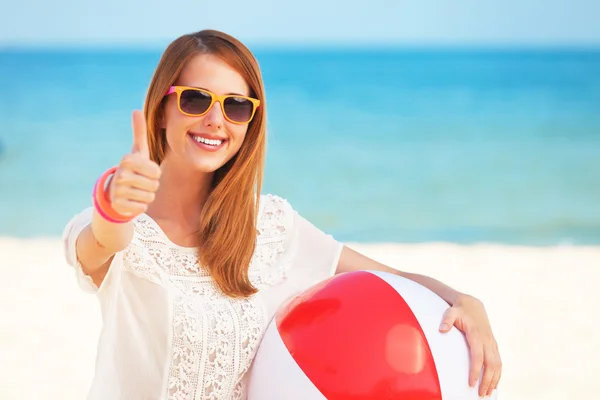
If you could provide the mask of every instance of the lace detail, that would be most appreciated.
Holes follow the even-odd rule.
[[[172,358],[169,369],[168,398],[176,400],[191,399],[242,399],[238,385],[250,365],[267,322],[265,313],[258,299],[230,299],[224,297],[213,282],[208,280],[202,282],[174,277],[172,283],[174,289]]]
[[[167,395],[168,399],[179,400],[189,399],[216,400],[225,399],[240,400],[246,398],[243,377],[251,363],[268,323],[266,311],[259,294],[247,298],[237,299],[224,296],[210,276],[208,270],[200,265],[196,249],[178,246],[171,242],[151,218],[142,213],[135,221],[135,236],[124,255],[124,267],[139,276],[165,286],[172,295],[172,351],[169,368]],[[254,285],[261,289],[283,282],[290,264],[286,251],[293,216],[289,204],[282,198],[270,195],[261,196],[261,210],[257,223],[257,245],[249,267],[249,275]]]
[[[196,249],[178,246],[171,242],[162,231],[155,221],[145,214],[141,214],[134,222],[135,230],[134,238],[125,252],[124,257],[126,268],[137,275],[158,283],[163,283],[164,275],[195,277],[210,277],[209,272],[204,268],[200,268]]]
[[[291,257],[285,257],[287,247],[289,246],[290,238],[289,230],[293,223],[292,209],[288,202],[280,197],[272,195],[265,195],[263,201],[263,206],[257,226],[258,233],[257,244],[250,266],[249,273],[252,282],[258,289],[275,285],[284,280],[291,264]],[[292,252],[287,252],[288,256]]]

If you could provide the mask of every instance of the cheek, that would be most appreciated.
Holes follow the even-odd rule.
[[[176,105],[172,104],[168,104],[165,108],[165,118],[163,124],[167,131],[167,137],[181,136],[181,133],[187,130],[186,126],[187,118],[182,114],[177,109]]]
[[[164,119],[163,123],[166,127],[168,121],[171,120],[179,114],[180,114],[177,105],[177,100],[174,94],[164,103]]]
[[[241,126],[233,124],[231,125],[233,125],[229,130],[230,135],[232,139],[235,149],[239,149],[244,141],[247,133],[247,126]]]

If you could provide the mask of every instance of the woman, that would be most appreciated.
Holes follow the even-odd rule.
[[[268,323],[283,300],[334,274],[363,268],[398,273],[433,290],[450,304],[439,329],[446,332],[453,325],[466,333],[472,356],[471,386],[475,384],[483,368],[480,393],[491,393],[500,378],[500,356],[483,306],[477,299],[457,292],[432,278],[395,271],[340,244],[297,214],[287,201],[275,195],[260,195],[266,144],[266,108],[264,88],[258,64],[248,49],[237,40],[219,31],[207,30],[177,38],[164,52],[147,92],[144,113],[133,112],[133,146],[116,167],[106,171],[94,186],[94,205],[75,216],[64,228],[65,258],[76,270],[79,284],[99,297],[103,318],[103,327],[98,346],[96,372],[89,399],[243,399],[247,372]]]

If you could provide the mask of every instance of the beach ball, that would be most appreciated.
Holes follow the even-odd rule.
[[[439,333],[439,325],[448,306],[445,301],[428,289],[412,281],[394,274],[371,271],[355,271],[336,275],[319,283],[289,300],[277,310],[265,333],[257,351],[248,379],[248,400],[384,400],[389,399],[412,400],[478,400],[478,384],[473,389],[468,385],[469,367],[469,349],[463,333],[454,327],[447,333]]]

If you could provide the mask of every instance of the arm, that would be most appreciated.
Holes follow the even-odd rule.
[[[340,273],[361,270],[374,270],[396,274],[411,280],[431,290],[447,302],[450,306],[442,317],[440,328],[440,332],[447,332],[454,326],[464,333],[470,349],[471,357],[471,364],[469,376],[469,384],[474,387],[484,366],[479,388],[480,396],[489,395],[497,388],[502,369],[502,364],[496,340],[493,335],[488,317],[482,302],[472,296],[459,292],[432,278],[422,275],[402,272],[375,261],[347,247],[343,247],[337,267],[336,273]]]
[[[130,242],[133,236],[133,228],[132,221],[121,225],[113,223],[104,220],[95,209],[94,211],[91,223],[86,226],[79,235],[76,242],[76,253],[84,273],[90,276],[95,285],[99,288],[108,270],[109,266],[115,253],[124,249]]]
[[[116,172],[109,182],[107,195],[110,199],[111,207],[120,215],[133,217],[147,210],[148,205],[155,199],[155,193],[158,189],[161,172],[160,167],[150,159],[147,137],[146,123],[141,112],[135,111],[133,115],[133,144],[132,151],[123,157]],[[91,223],[86,226],[77,237],[76,244],[76,254],[84,273],[90,276],[95,285],[99,287],[107,273],[113,257],[116,253],[125,249],[133,239],[133,222],[117,223],[111,222],[103,218],[98,211],[94,209]]]
[[[341,253],[336,273],[340,273],[361,270],[372,270],[385,272],[395,274],[411,280],[431,290],[447,302],[451,306],[457,303],[460,298],[466,295],[457,291],[446,285],[430,277],[418,274],[403,272],[385,265],[367,257],[345,246]]]

